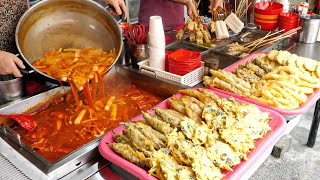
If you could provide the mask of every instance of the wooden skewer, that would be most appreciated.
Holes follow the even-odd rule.
[[[252,3],[251,1],[249,4],[239,16],[239,19],[242,19],[248,10],[248,9]]]
[[[269,32],[264,38],[261,38],[261,40],[247,53],[249,54],[262,42],[266,37],[267,39],[267,35],[268,35],[272,32],[270,30]]]
[[[297,32],[294,33],[290,35],[285,36],[277,39],[274,39],[274,40],[263,43],[256,47],[259,48],[265,46],[267,44],[268,44],[284,39],[290,37],[294,34]]]
[[[253,46],[251,45],[258,43],[256,42],[260,42],[258,41],[262,38],[260,38],[256,40],[242,45],[242,46],[247,47]],[[280,30],[282,31],[278,31],[271,34],[267,35],[265,37],[261,37],[263,38],[268,37],[270,37],[283,31],[285,30]]]
[[[241,0],[237,9],[236,10],[235,14],[236,14],[238,17],[241,11],[242,8],[243,10],[243,7],[246,3],[245,4],[246,0]]]
[[[281,40],[282,39],[290,37],[298,32],[296,31],[302,28],[301,27],[297,27],[299,28],[293,29],[291,30],[281,35],[282,36],[275,37],[266,41],[258,46],[259,47],[261,47],[269,43],[270,43]]]

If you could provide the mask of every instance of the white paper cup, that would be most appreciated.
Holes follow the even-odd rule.
[[[149,32],[153,34],[160,34],[164,33],[163,25],[161,16],[152,16],[150,17],[149,26]]]
[[[149,66],[157,69],[162,70],[164,71],[165,69],[165,49],[150,47],[149,50]]]
[[[148,47],[163,48],[161,49],[165,48],[166,43],[165,42],[165,36],[148,34]]]

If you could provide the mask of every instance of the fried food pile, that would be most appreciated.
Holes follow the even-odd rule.
[[[222,169],[232,171],[232,167],[240,163],[242,159],[247,160],[247,152],[254,149],[254,143],[257,139],[261,138],[271,129],[268,123],[270,119],[268,112],[262,112],[255,105],[236,102],[233,98],[220,98],[210,90],[202,89],[196,90],[180,90],[180,93],[185,94],[181,97],[173,97],[167,101],[171,109],[165,109],[155,108],[155,116],[147,112],[143,112],[144,120],[133,123],[131,122],[126,124],[126,130],[125,134],[115,134],[113,143],[109,144],[110,148],[129,161],[136,164],[141,167],[148,170],[149,174],[161,179],[220,179],[224,177],[220,170]]]
[[[233,55],[233,56],[237,56],[244,57],[248,55],[247,52],[251,51],[250,50],[250,49],[245,47],[241,45],[237,42],[233,43],[232,43],[226,46],[226,54]]]
[[[63,81],[68,81],[73,83],[78,90],[83,90],[85,82],[86,84],[89,80],[95,78],[97,79],[97,75],[103,76],[114,62],[117,54],[114,49],[108,52],[101,49],[97,49],[88,47],[82,50],[70,48],[66,49],[53,50],[45,53],[44,57],[32,63],[33,66],[39,70],[53,77],[58,80]]]
[[[272,106],[283,109],[297,109],[299,106],[307,101],[308,95],[312,94],[316,88],[320,88],[320,63],[314,60],[297,56],[286,51],[280,51],[274,50],[267,54],[262,54],[254,58],[252,61],[245,64],[239,65],[238,69],[232,72],[228,72],[221,70],[216,71],[210,70],[212,77],[204,76],[204,84],[222,89],[242,96],[251,98]]]
[[[211,43],[211,37],[210,33],[206,27],[205,27],[201,21],[201,19],[197,19],[195,20],[191,20],[186,23],[184,28],[178,31],[177,35],[176,36],[177,39],[180,40],[182,39],[185,32],[186,31],[188,31],[190,33],[190,37],[189,38],[190,42],[194,42],[197,44],[210,43]]]

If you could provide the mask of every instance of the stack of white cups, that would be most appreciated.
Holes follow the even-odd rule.
[[[149,56],[149,66],[160,70],[165,70],[165,37],[162,20],[161,16],[152,16],[150,17],[149,26],[148,40]]]

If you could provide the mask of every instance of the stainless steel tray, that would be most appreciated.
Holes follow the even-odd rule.
[[[248,38],[248,37],[243,40],[241,40],[240,36],[229,42],[221,45],[213,49],[214,52],[218,54],[224,55],[231,58],[235,58],[239,60],[243,58],[234,55],[230,55],[226,53],[226,46],[232,43],[238,42],[239,43],[245,43],[253,41],[257,39],[266,35],[267,35],[268,32],[267,31],[257,30],[249,30],[249,29],[245,31],[242,34],[246,32],[251,32],[253,36],[254,37]],[[253,51],[250,53],[257,52],[268,52],[274,49],[280,49],[285,46],[289,44],[289,42],[290,38],[287,38],[276,42],[272,44],[268,44]]]
[[[166,46],[166,51],[175,51],[181,48],[186,49],[192,51],[201,52],[201,53],[209,50],[208,48],[196,45],[192,43],[188,42],[184,40],[180,40],[182,41],[177,41]]]
[[[65,156],[53,163],[50,162],[37,153],[19,140],[19,135],[9,128],[5,126],[0,128],[0,137],[10,146],[24,158],[31,163],[30,165],[37,167],[45,176],[55,179],[60,178],[79,167],[98,155],[97,147],[102,136],[99,137],[93,140]],[[177,85],[158,80],[123,68],[119,66],[115,66],[110,72],[110,75],[114,75],[118,78],[123,78],[129,83],[134,85],[139,88],[148,91],[157,96],[165,99],[178,92],[181,87]],[[69,88],[67,87],[58,87],[51,90],[23,100],[14,104],[9,105],[0,109],[0,113],[8,114],[13,113],[22,113],[39,104],[49,100],[55,96],[63,96]]]
[[[229,66],[239,60],[240,59],[230,56],[231,57],[221,54],[214,52],[216,51],[211,50],[209,51],[207,51],[202,54],[202,61],[205,62],[205,75],[210,75],[210,74],[209,70],[212,69],[214,70],[223,69]]]

